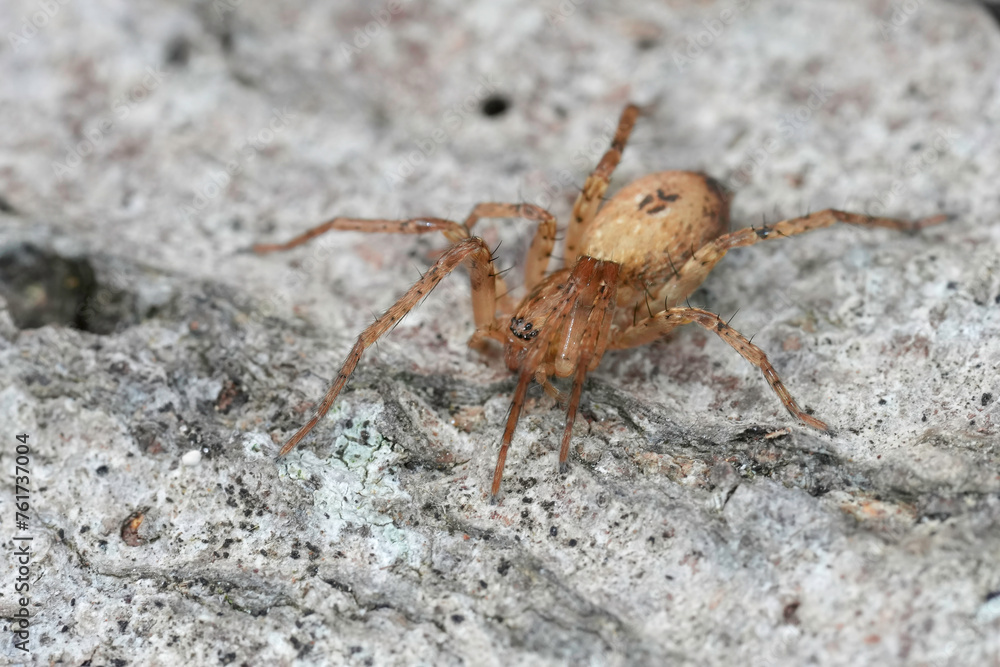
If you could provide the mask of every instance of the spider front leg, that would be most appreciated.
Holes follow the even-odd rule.
[[[609,149],[604,155],[598,165],[588,177],[575,203],[567,232],[564,256],[564,266],[568,268],[574,265],[580,253],[580,243],[583,233],[596,215],[608,186],[612,173],[619,163],[636,120],[640,113],[640,107],[629,103],[622,112],[617,129]]]
[[[337,217],[320,224],[281,244],[257,244],[252,247],[255,253],[262,254],[277,251],[283,251],[302,245],[327,232],[335,230],[346,231],[357,231],[369,233],[388,233],[419,234],[440,231],[453,243],[469,237],[468,230],[454,221],[433,217],[412,218],[403,220],[353,218]]]
[[[585,374],[599,362],[609,342],[610,328],[613,318],[620,266],[614,263],[597,260],[588,257],[580,261],[569,276],[558,294],[551,300],[542,320],[546,323],[542,334],[525,349],[519,365],[519,377],[501,443],[491,489],[491,501],[496,502],[500,487],[507,454],[525,399],[528,386],[533,378],[557,392],[547,380],[548,372],[555,372],[555,366],[546,359],[552,345],[574,355],[574,365],[569,369],[575,378],[569,400],[566,423],[560,453],[560,468],[568,459],[569,443]]]
[[[588,283],[596,288],[596,294],[579,342],[579,353],[577,358],[573,384],[570,394],[566,421],[560,449],[559,466],[561,472],[566,469],[571,438],[583,383],[587,372],[599,363],[609,343],[611,325],[613,320],[620,272],[621,267],[618,263],[589,260],[585,268]]]
[[[328,411],[354,371],[364,351],[393,327],[446,276],[464,262],[469,262],[473,294],[473,308],[477,328],[486,328],[492,323],[496,308],[495,270],[492,263],[490,250],[480,238],[472,237],[461,241],[450,247],[435,263],[402,297],[372,324],[361,333],[319,406],[314,416],[289,439],[278,453],[279,457],[288,453],[308,434]]]
[[[820,430],[827,430],[826,424],[801,410],[784,385],[763,351],[730,326],[716,314],[696,308],[669,308],[624,330],[611,344],[612,349],[621,349],[644,344],[662,336],[678,326],[691,323],[699,324],[706,329],[715,333],[738,352],[742,357],[761,370],[762,374],[789,412],[795,417],[807,425]]]
[[[476,205],[464,222],[464,228],[470,233],[476,222],[484,218],[521,218],[537,222],[538,226],[525,262],[525,289],[529,292],[542,280],[547,270],[555,242],[556,228],[556,218],[546,210],[531,204],[519,204],[484,202]],[[512,310],[513,304],[506,311]]]
[[[947,220],[949,216],[939,215],[914,221],[871,216],[832,209],[826,210],[756,228],[745,228],[720,236],[698,249],[675,273],[674,277],[656,294],[656,300],[672,306],[681,302],[697,289],[714,267],[730,249],[752,245],[769,239],[784,238],[833,225],[840,222],[866,227],[882,227],[904,231],[915,231]]]

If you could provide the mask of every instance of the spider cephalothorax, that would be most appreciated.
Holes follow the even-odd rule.
[[[757,228],[750,227],[729,232],[729,196],[713,178],[697,172],[671,171],[649,174],[626,186],[601,206],[602,200],[640,109],[631,104],[624,109],[612,145],[587,180],[575,204],[566,237],[563,268],[547,272],[555,241],[556,220],[549,212],[530,204],[480,203],[462,223],[432,217],[403,220],[334,218],[283,244],[254,246],[257,253],[291,248],[332,229],[398,233],[442,232],[453,244],[401,298],[361,334],[313,417],[286,442],[279,455],[288,453],[328,411],[367,348],[390,329],[449,273],[463,263],[470,269],[475,327],[470,346],[491,338],[504,345],[506,364],[518,377],[490,492],[494,499],[499,491],[506,456],[531,381],[537,381],[548,393],[567,400],[567,418],[560,450],[560,467],[567,463],[572,429],[585,375],[597,367],[606,350],[632,347],[652,341],[681,325],[694,323],[714,332],[757,368],[792,415],[813,428],[826,429],[826,424],[801,410],[762,351],[713,312],[681,306],[729,249],[798,234],[838,222],[911,231],[945,220],[943,215],[912,222],[829,209]],[[525,296],[516,305],[502,286],[486,243],[471,232],[479,218],[525,218],[538,224],[525,264]],[[573,378],[570,393],[566,397],[551,383],[551,378]]]

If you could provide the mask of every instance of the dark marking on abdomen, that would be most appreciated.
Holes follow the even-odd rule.
[[[657,195],[660,200],[666,202],[671,202],[675,201],[679,198],[679,194],[674,194],[666,195],[662,189],[658,188],[657,191]]]

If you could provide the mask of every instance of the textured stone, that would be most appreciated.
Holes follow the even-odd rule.
[[[971,3],[641,3],[357,3],[52,4],[43,27],[25,36],[42,4],[8,1],[0,87],[0,243],[3,307],[0,311],[0,418],[4,475],[11,475],[16,433],[31,435],[31,655],[2,640],[2,659],[13,664],[188,664],[998,665],[1000,657],[1000,290],[998,29],[983,9]],[[278,462],[274,454],[318,400],[359,331],[434,261],[444,239],[336,234],[286,254],[255,257],[251,244],[284,240],[329,216],[463,216],[477,201],[532,201],[566,220],[577,188],[605,149],[619,112],[628,99],[652,106],[638,124],[610,192],[645,173],[672,168],[705,170],[735,189],[734,226],[832,207],[911,217],[953,212],[955,220],[913,235],[839,228],[733,251],[691,300],[725,316],[766,351],[796,399],[833,428],[825,435],[794,424],[758,373],[708,332],[684,328],[669,341],[609,354],[585,386],[567,474],[555,470],[564,411],[533,390],[513,445],[498,506],[486,496],[513,381],[500,359],[467,350],[472,321],[466,277],[449,278],[364,359],[341,400],[296,452]],[[524,222],[497,222],[479,228],[515,284],[531,232]],[[3,563],[0,613],[9,620],[17,609],[14,560]],[[3,484],[0,536],[13,549],[13,486]],[[47,324],[27,329],[23,308]]]

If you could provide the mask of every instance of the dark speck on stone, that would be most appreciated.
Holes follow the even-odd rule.
[[[483,115],[490,117],[496,117],[502,115],[506,112],[510,105],[509,101],[505,97],[498,95],[492,95],[484,100],[481,107]]]

